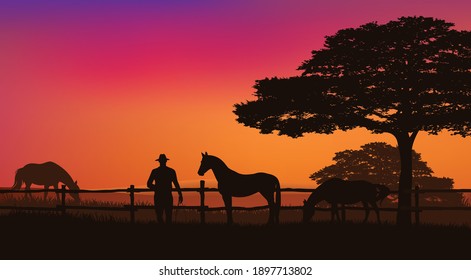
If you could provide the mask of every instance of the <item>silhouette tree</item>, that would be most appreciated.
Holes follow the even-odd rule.
[[[340,30],[335,35],[326,37],[324,48],[312,52],[312,58],[303,62],[299,69],[303,71],[302,76],[258,80],[254,87],[257,100],[236,104],[234,112],[237,116],[237,121],[247,126],[259,129],[262,134],[277,131],[279,135],[299,137],[306,133],[332,133],[337,130],[348,130],[361,127],[376,133],[390,133],[397,139],[401,165],[397,221],[399,225],[411,225],[412,151],[413,144],[420,130],[433,135],[445,130],[454,135],[469,136],[471,125],[471,32],[452,30],[453,24],[439,19],[420,17],[402,17],[397,20],[382,24],[372,22],[359,27]]]
[[[336,153],[333,159],[335,163],[325,167],[312,174],[310,178],[320,184],[332,178],[336,177],[345,180],[365,180],[373,183],[385,185],[392,190],[398,190],[400,171],[400,156],[397,148],[382,142],[375,142],[363,145],[359,150],[345,150]],[[413,186],[418,185],[424,189],[453,189],[453,179],[445,177],[436,177],[432,175],[433,171],[416,151],[412,150],[412,166]],[[423,205],[429,205],[438,203],[453,206],[463,206],[463,198],[462,194],[456,193],[445,193],[443,194],[422,194],[420,204]]]

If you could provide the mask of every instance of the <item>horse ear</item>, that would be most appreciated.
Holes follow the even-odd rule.
[[[206,151],[205,153],[206,157],[208,154]]]
[[[202,151],[201,155],[204,157],[204,153]]]
[[[74,182],[76,186],[78,183],[76,180],[75,182]]]

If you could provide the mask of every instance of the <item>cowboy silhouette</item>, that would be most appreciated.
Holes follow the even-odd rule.
[[[157,217],[157,221],[160,223],[163,223],[163,214],[164,210],[166,218],[165,221],[168,225],[172,223],[172,210],[173,206],[172,187],[172,182],[178,191],[179,197],[178,203],[180,204],[183,202],[183,198],[179,183],[177,179],[175,170],[167,166],[166,164],[169,159],[167,158],[165,154],[161,154],[157,160],[160,164],[159,168],[153,169],[147,182],[147,187],[155,192],[154,197],[155,209]]]

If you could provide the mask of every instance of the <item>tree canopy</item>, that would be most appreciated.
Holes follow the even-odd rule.
[[[471,116],[471,36],[469,31],[457,31],[450,28],[454,25],[438,19],[419,17],[403,17],[398,20],[382,25],[375,22],[363,25],[358,28],[350,28],[338,31],[335,35],[326,37],[324,49],[312,51],[312,58],[303,62],[299,69],[303,71],[301,76],[286,78],[267,78],[257,81],[254,87],[257,100],[236,104],[234,113],[238,116],[237,121],[247,126],[260,129],[261,133],[271,133],[276,130],[280,135],[298,137],[306,133],[331,133],[338,129],[347,130],[362,126],[375,133],[391,133],[397,135],[409,132],[425,131],[434,134],[445,129],[455,134],[466,136],[470,134]]]
[[[398,223],[406,225],[411,223],[410,215],[412,178],[412,147],[419,130],[433,135],[443,130],[455,135],[470,136],[471,128],[471,32],[452,29],[454,24],[438,19],[423,17],[403,17],[382,25],[376,22],[368,23],[357,28],[348,28],[326,37],[324,48],[312,51],[312,57],[302,63],[299,69],[304,72],[299,76],[284,78],[266,78],[255,82],[255,100],[235,104],[234,112],[237,116],[237,121],[247,126],[259,129],[261,133],[276,133],[293,137],[299,137],[306,133],[332,133],[337,130],[349,130],[361,127],[376,133],[390,133],[396,138],[400,153],[401,169],[399,195]]]

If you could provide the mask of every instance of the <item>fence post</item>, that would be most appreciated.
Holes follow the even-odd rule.
[[[135,216],[134,199],[135,201],[134,192],[134,185],[130,185],[129,192],[130,190],[130,221],[131,223],[135,223]]]
[[[415,224],[418,225],[419,225],[420,221],[420,217],[419,200],[419,187],[417,184],[415,187]]]
[[[205,224],[205,195],[204,191],[205,187],[205,182],[206,181],[202,180],[200,182],[200,220],[201,224]]]
[[[61,207],[62,215],[65,215],[66,213],[66,190],[65,192],[66,185],[63,184],[61,187]]]

